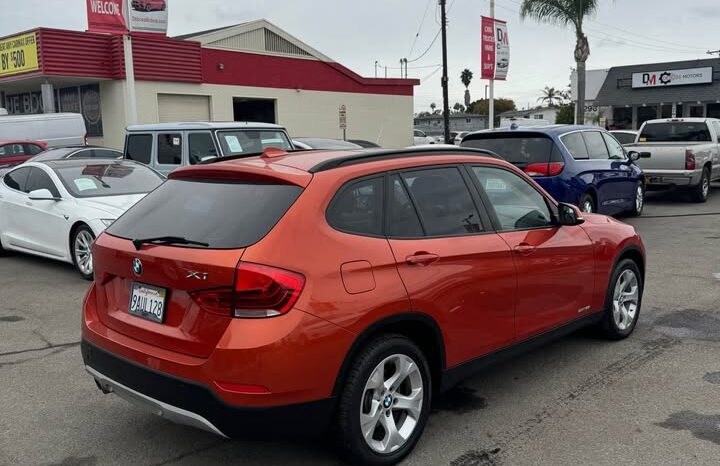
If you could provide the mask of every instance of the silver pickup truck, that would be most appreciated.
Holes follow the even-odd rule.
[[[675,118],[646,121],[642,126],[635,143],[626,147],[627,151],[650,152],[652,157],[639,160],[639,164],[645,174],[648,189],[660,189],[674,187],[681,187],[689,190],[693,200],[697,202],[706,202],[710,189],[710,182],[720,179],[720,120],[711,118]]]

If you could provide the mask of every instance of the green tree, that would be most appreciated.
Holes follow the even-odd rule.
[[[489,111],[489,99],[481,99],[471,103],[467,109],[469,113],[484,115],[488,115]],[[495,111],[496,115],[508,111],[512,111],[516,109],[514,101],[510,99],[499,98],[494,100]]]
[[[563,99],[563,93],[561,90],[546,86],[542,92],[542,96],[537,99],[538,101],[546,104],[550,107],[554,107],[562,103]]]
[[[539,22],[564,26],[571,26],[575,29],[576,43],[574,54],[577,70],[578,90],[576,112],[578,122],[583,124],[584,120],[583,110],[585,101],[586,63],[590,51],[588,39],[583,30],[583,22],[586,16],[596,13],[599,0],[523,0],[520,11],[521,18],[531,18]]]
[[[465,111],[465,106],[458,102],[456,102],[453,107],[453,111],[454,109],[456,113],[464,113]]]
[[[575,104],[571,102],[569,103],[564,103],[559,105],[559,109],[557,114],[555,124],[573,124],[575,115]]]
[[[466,68],[462,72],[460,78],[463,84],[466,88],[465,95],[464,94],[465,107],[469,107],[471,103],[471,97],[469,89],[469,86],[474,76],[472,71]]]

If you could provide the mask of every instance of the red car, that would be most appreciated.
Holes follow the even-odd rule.
[[[168,181],[137,204],[99,236],[94,245],[95,280],[84,302],[82,355],[87,369],[103,392],[113,392],[171,419],[226,436],[325,432],[331,428],[342,450],[357,464],[394,465],[412,450],[425,427],[434,394],[449,388],[472,372],[517,351],[589,325],[610,339],[623,339],[632,333],[640,313],[646,254],[635,228],[603,215],[582,215],[576,207],[557,203],[525,174],[483,150],[441,148],[359,152],[312,151],[290,154],[271,148],[261,156],[185,167],[171,173]]]
[[[153,11],[165,11],[167,7],[165,0],[132,0],[131,4],[133,9],[137,11],[144,11],[148,12]]]
[[[45,151],[48,147],[46,143],[41,141],[0,141],[0,169],[8,168],[23,163],[33,156],[41,152]]]

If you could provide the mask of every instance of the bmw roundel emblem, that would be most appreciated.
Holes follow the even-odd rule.
[[[134,272],[138,276],[142,274],[143,270],[142,262],[139,259],[135,258],[132,263],[132,267]]]

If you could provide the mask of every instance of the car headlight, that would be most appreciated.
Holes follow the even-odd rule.
[[[103,226],[108,227],[117,219],[101,219],[101,222],[105,225]]]

